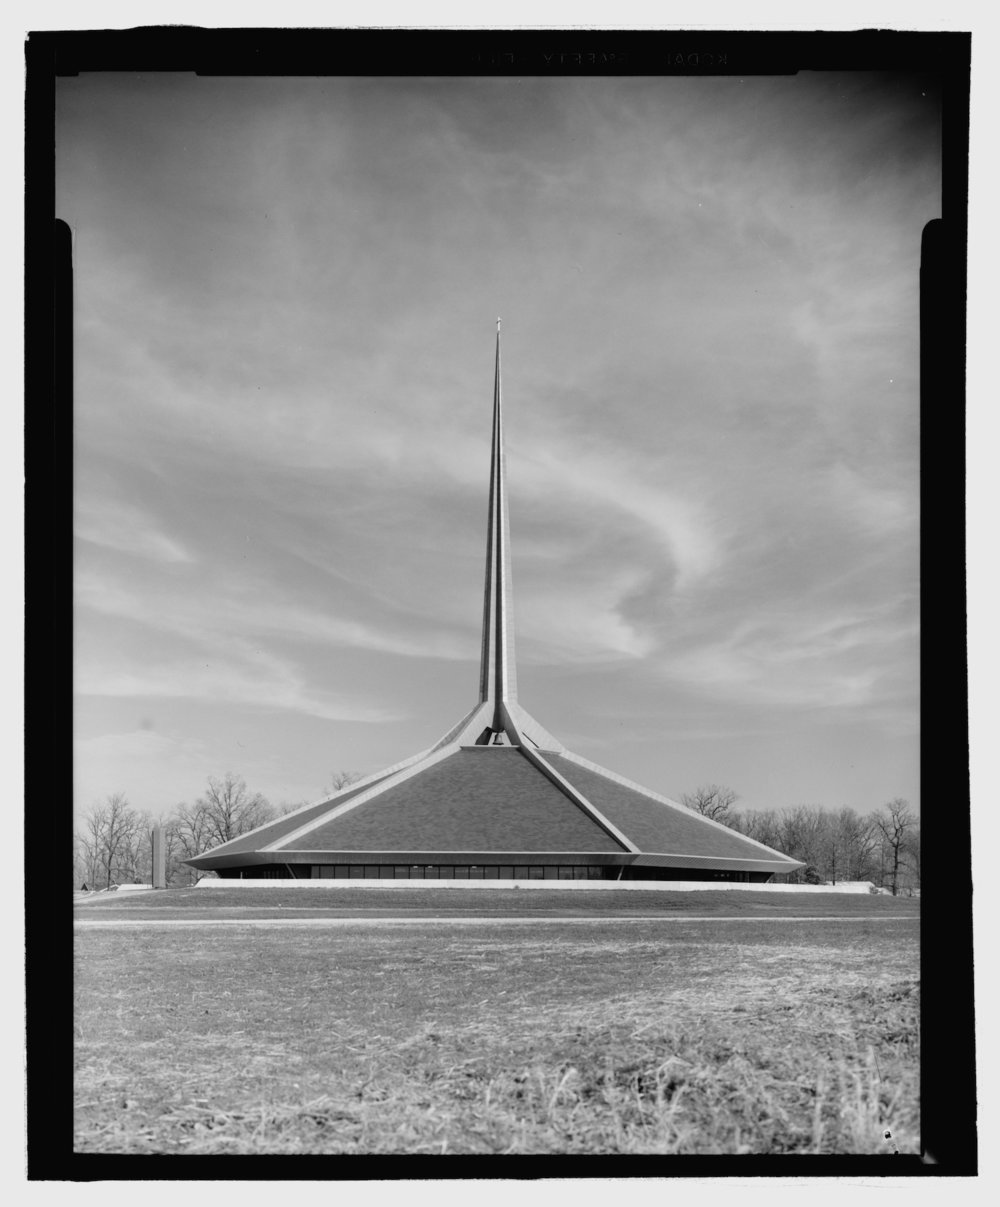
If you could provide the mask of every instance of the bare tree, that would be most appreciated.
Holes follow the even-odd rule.
[[[749,837],[777,850],[781,840],[780,828],[777,816],[773,810],[749,810],[742,812],[733,810],[725,824]]]
[[[198,805],[179,804],[164,829],[164,833],[170,835],[169,846],[176,851],[176,873],[197,885],[198,875],[194,868],[189,868],[182,862],[208,850],[212,843],[209,833],[209,819],[204,809],[199,809]]]
[[[152,882],[152,832],[154,821],[148,811],[143,810],[136,813],[136,825],[124,848],[123,869],[128,879],[143,883]]]
[[[298,801],[281,801],[273,806],[274,812],[276,817],[282,817],[292,813],[312,803],[310,800],[303,799]]]
[[[84,831],[78,837],[85,866],[89,867],[94,884],[103,881],[106,888],[123,879],[136,879],[144,833],[148,828],[148,818],[131,807],[123,793],[115,793],[106,798],[105,803],[93,805],[86,815]]]
[[[208,840],[207,846],[220,845],[265,823],[273,817],[273,810],[263,795],[249,790],[244,779],[228,771],[223,778],[209,777],[207,792],[197,800],[195,808],[202,814],[198,829]]]
[[[873,826],[870,819],[860,816],[851,807],[845,807],[835,814],[820,810],[818,815],[821,823],[819,841],[823,859],[822,870],[825,878],[835,885],[840,880],[859,880],[865,878],[863,873],[870,868],[870,856],[874,847]]]
[[[193,885],[206,874],[189,866],[184,861],[201,853],[213,845],[208,835],[207,815],[198,808],[183,803],[176,806],[174,813],[164,821],[162,829],[163,834],[165,871],[168,885]]]
[[[820,808],[819,812],[820,824],[818,839],[818,846],[822,863],[820,871],[824,880],[836,885],[838,872],[842,881],[844,877],[844,866],[847,861],[844,845],[844,836],[841,832],[836,816],[828,814]]]
[[[804,868],[781,876],[792,883],[827,880],[835,884],[845,880],[880,880],[878,861],[881,845],[881,837],[872,817],[860,815],[852,808],[845,807],[835,812],[807,805],[799,805],[779,812],[764,810],[731,811],[725,818],[725,824],[752,838],[803,862]]]
[[[778,819],[778,837],[777,849],[806,865],[803,869],[790,873],[787,880],[791,883],[820,881],[818,869],[823,863],[825,821],[820,810],[804,805],[781,810]]]
[[[192,805],[180,803],[164,824],[164,836],[168,883],[196,883],[207,874],[187,866],[184,861],[260,826],[275,817],[275,811],[261,793],[251,792],[242,777],[229,772],[222,778],[209,777],[207,791]]]
[[[878,841],[877,829],[871,817],[859,815],[851,808],[841,810],[838,821],[846,861],[848,878],[855,881],[872,880],[875,876],[874,859]]]
[[[710,784],[697,787],[693,793],[685,793],[680,800],[684,805],[713,820],[727,824],[732,812],[732,808],[739,795],[730,788],[714,784]]]
[[[93,888],[99,884],[101,864],[97,850],[90,833],[87,829],[84,833],[74,833],[73,858],[73,867],[74,885],[78,887],[84,885]]]
[[[892,895],[898,895],[900,870],[905,858],[908,839],[918,826],[918,819],[905,799],[895,798],[874,814],[874,822],[881,838],[883,850],[890,870],[890,883]]]
[[[324,794],[332,795],[362,778],[358,772],[340,770],[331,773],[330,781],[323,789]]]

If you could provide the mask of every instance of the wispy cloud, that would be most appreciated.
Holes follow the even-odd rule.
[[[664,675],[716,695],[793,707],[818,708],[833,711],[852,708],[857,716],[868,715],[871,708],[885,707],[878,686],[901,652],[904,658],[915,655],[918,627],[915,620],[892,621],[881,607],[867,614],[833,613],[778,614],[763,620],[741,620],[729,631],[690,650],[674,649],[664,657],[661,666]],[[910,712],[910,728],[916,724],[916,708]]]
[[[521,661],[538,661],[548,664],[565,660],[597,664],[606,659],[641,658],[652,652],[654,645],[652,638],[630,622],[623,613],[622,606],[633,585],[641,581],[641,576],[627,571],[600,578],[582,589],[558,583],[549,583],[536,592],[519,592],[516,606]]]
[[[229,651],[225,657],[203,663],[193,658],[173,659],[168,663],[151,662],[142,666],[112,666],[82,658],[75,672],[76,690],[83,695],[143,698],[186,699],[222,702],[235,707],[313,716],[330,721],[381,723],[402,718],[400,711],[373,707],[353,696],[317,691],[310,687],[292,665],[275,658],[246,653],[241,666]]]
[[[517,486],[526,496],[520,506],[530,508],[536,498],[557,498],[564,507],[587,506],[592,515],[620,513],[652,537],[661,557],[665,555],[679,592],[710,573],[720,558],[719,542],[703,511],[691,497],[671,493],[641,481],[641,460],[633,457],[631,468],[619,464],[612,450],[603,456],[575,449],[571,440],[556,447],[526,449],[516,476]]]
[[[223,586],[202,593],[197,582],[165,587],[149,584],[130,586],[112,577],[83,572],[76,575],[75,592],[77,606],[209,645],[251,643],[278,637],[293,644],[345,645],[406,656],[460,659],[467,654],[450,633],[432,631],[419,635],[405,629],[400,632],[381,630],[356,619],[304,608],[275,589],[259,594],[260,580],[253,574],[231,579]]]
[[[883,538],[901,535],[911,540],[915,537],[918,514],[918,499],[912,485],[908,491],[893,488],[873,481],[857,469],[838,461],[825,472],[823,484],[832,504],[846,514],[860,529],[876,538]]]
[[[124,700],[267,701],[276,763],[305,757],[297,736],[309,719],[323,722],[359,764],[466,706],[463,683],[476,681],[495,314],[502,313],[518,654],[537,676],[581,675],[575,694],[610,693],[624,714],[658,718],[633,754],[656,760],[660,732],[678,736],[810,724],[817,746],[861,723],[884,735],[906,731],[916,713],[918,255],[922,224],[939,213],[937,102],[906,80],[802,73],[793,79],[228,80],[166,75],[66,77],[59,88],[59,212],[75,229],[77,635],[79,684],[104,719]],[[712,718],[672,712],[674,692],[712,708]],[[853,756],[879,774],[875,739]],[[348,724],[380,720],[362,740]],[[735,770],[761,776],[749,755]]]
[[[77,536],[94,544],[126,553],[156,563],[192,563],[195,556],[179,541],[161,530],[154,518],[138,506],[113,498],[78,496],[75,507],[74,531]]]

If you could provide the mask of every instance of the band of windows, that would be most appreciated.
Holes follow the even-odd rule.
[[[605,869],[599,866],[551,865],[329,865],[313,867],[312,878],[449,879],[603,879]]]
[[[377,879],[436,880],[445,879],[558,880],[683,880],[764,881],[770,878],[767,874],[738,871],[700,870],[602,865],[481,865],[349,864],[312,865],[306,864],[268,864],[219,871],[221,878],[258,879]]]

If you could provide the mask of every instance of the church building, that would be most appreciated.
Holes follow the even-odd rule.
[[[501,397],[500,336],[498,319],[483,621],[478,701],[462,720],[429,749],[351,784],[319,802],[301,808],[187,861],[196,868],[216,871],[221,878],[310,879],[697,880],[766,882],[803,864],[571,752],[528,713],[518,701],[511,592],[510,547]]]

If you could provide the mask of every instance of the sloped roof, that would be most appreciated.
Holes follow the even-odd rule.
[[[642,851],[708,858],[765,859],[775,854],[734,831],[713,823],[681,806],[672,806],[559,754],[545,754],[547,760]]]
[[[235,866],[244,855],[249,862],[293,860],[300,862],[347,862],[354,851],[369,861],[381,852],[390,863],[395,852],[405,856],[474,853],[477,859],[507,853],[586,856],[589,860],[698,868],[791,871],[800,863],[568,752],[540,751],[533,755],[520,746],[451,746],[355,784],[335,797],[286,816],[189,862],[202,867]],[[607,831],[619,831],[620,842]]]
[[[362,851],[378,850],[477,851],[538,851],[621,852],[624,848],[601,829],[584,811],[532,765],[516,746],[484,746],[457,750],[361,804],[337,813],[325,822],[271,850]]]
[[[334,807],[365,791],[388,777],[390,770],[376,776],[367,778],[361,783],[348,787],[333,797],[295,811],[255,829],[214,849],[212,853],[229,855],[252,852],[279,839],[281,835],[327,813]]]

